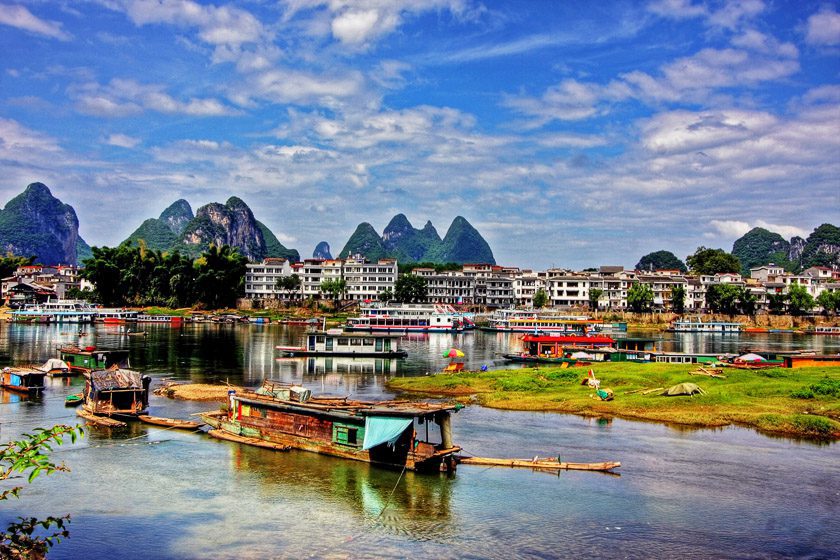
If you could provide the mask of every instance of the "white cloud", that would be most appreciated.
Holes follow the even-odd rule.
[[[756,227],[765,229],[773,233],[777,233],[787,240],[790,240],[793,236],[807,237],[809,232],[797,226],[775,224],[759,219],[751,223],[737,220],[711,220],[710,225],[717,233],[727,238],[736,239],[744,235]]]
[[[840,44],[840,14],[835,11],[830,11],[827,10],[814,14],[808,18],[807,26],[806,41],[811,44],[822,46],[835,46]]]
[[[687,19],[707,15],[708,11],[703,4],[695,4],[690,0],[654,0],[647,5],[647,9],[651,12],[660,16],[675,19]]]
[[[62,30],[62,24],[59,22],[43,20],[32,14],[25,6],[15,5],[0,4],[0,23],[37,34],[63,41],[68,41],[72,39],[72,35]]]
[[[75,100],[79,111],[86,114],[104,117],[123,117],[140,114],[146,110],[150,110],[168,114],[182,114],[203,117],[238,115],[238,111],[215,99],[207,98],[191,98],[183,101],[175,99],[165,91],[165,86],[154,84],[144,84],[128,79],[115,78],[106,85],[90,83],[70,88],[69,93]]]
[[[119,147],[128,148],[133,148],[140,144],[141,140],[137,138],[122,134],[110,134],[106,140],[107,144]]]

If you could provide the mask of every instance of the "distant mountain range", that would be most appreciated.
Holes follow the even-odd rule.
[[[756,227],[734,242],[732,253],[741,261],[743,274],[748,275],[750,268],[772,263],[783,267],[788,271],[794,272],[803,270],[813,266],[840,267],[840,228],[831,224],[823,224],[818,227],[805,239],[797,236],[787,242],[780,234]]]
[[[400,262],[427,262],[439,264],[450,263],[480,263],[495,264],[495,258],[488,244],[477,230],[464,218],[459,216],[454,219],[443,239],[429,220],[422,229],[415,229],[403,213],[394,216],[380,236],[368,222],[360,223],[339,254],[339,258],[345,258],[351,255],[360,254],[371,260],[377,260],[383,258],[395,258]]]

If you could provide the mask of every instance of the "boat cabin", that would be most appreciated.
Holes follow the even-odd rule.
[[[45,388],[44,384],[44,380],[46,373],[36,369],[5,367],[0,372],[0,384],[3,388],[11,391],[29,396],[37,396],[41,394]]]
[[[407,356],[407,352],[398,348],[398,341],[401,335],[378,332],[374,333],[346,332],[339,328],[306,333],[305,347],[288,347],[278,346],[277,349],[288,355],[296,356],[357,356],[390,358]]]
[[[89,372],[98,369],[106,369],[114,367],[124,368],[129,367],[129,350],[102,350],[98,349],[94,346],[88,346],[83,348],[75,347],[64,347],[59,349],[60,359],[65,362],[72,372],[81,373]]]
[[[115,368],[111,369],[91,371],[85,375],[86,382],[83,394],[84,402],[83,408],[88,412],[99,415],[135,415],[144,414],[148,408],[150,377],[133,370]]]

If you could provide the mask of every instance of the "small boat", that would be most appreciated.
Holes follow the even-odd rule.
[[[129,350],[103,350],[93,346],[87,346],[83,348],[72,346],[59,348],[60,359],[66,363],[72,373],[86,373],[95,370],[111,368],[115,366],[122,368],[129,367]]]
[[[339,328],[307,333],[305,346],[279,346],[275,348],[286,356],[326,356],[399,358],[407,356],[407,352],[398,348],[399,335],[379,332],[373,333],[346,332]]]
[[[145,423],[167,427],[167,428],[193,430],[200,428],[205,423],[180,419],[160,417],[145,415],[139,415],[138,419]]]
[[[88,411],[83,408],[78,408],[76,411],[77,415],[89,422],[101,426],[115,428],[128,426],[125,422],[121,421],[105,416],[101,416]]]
[[[147,334],[146,331],[129,331],[125,333],[128,336],[144,336]]]
[[[34,368],[6,367],[0,371],[0,386],[7,390],[33,397],[39,396],[44,390],[44,380],[46,373]]]
[[[36,368],[45,373],[51,377],[61,377],[73,375],[74,373],[66,362],[57,358],[52,358],[47,360],[42,366],[36,366]]]
[[[209,436],[219,439],[236,442],[277,451],[287,451],[291,449],[291,445],[284,445],[270,442],[260,439],[251,437],[247,437],[233,434],[222,429],[213,429],[207,432]]]
[[[493,466],[527,468],[547,470],[576,470],[608,472],[620,467],[621,463],[616,461],[610,462],[581,463],[567,462],[560,461],[559,458],[540,458],[536,457],[533,459],[505,459],[457,456],[456,459],[461,464],[487,466]]]
[[[80,405],[84,402],[84,398],[82,393],[77,393],[75,394],[70,394],[65,397],[65,406],[75,407]]]

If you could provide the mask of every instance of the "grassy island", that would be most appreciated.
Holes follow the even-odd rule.
[[[751,426],[761,431],[801,437],[840,439],[840,371],[838,367],[744,369],[726,368],[721,371],[725,378],[691,375],[699,369],[696,364],[658,364],[604,363],[591,366],[603,389],[612,389],[614,400],[604,401],[597,398],[593,389],[581,384],[590,366],[568,368],[552,367],[494,370],[483,372],[442,373],[423,377],[401,377],[388,382],[392,390],[473,400],[484,406],[501,409],[571,413],[595,416],[611,416],[710,427],[737,424]],[[668,397],[660,395],[664,389],[683,382],[696,383],[706,392],[700,395]]]

